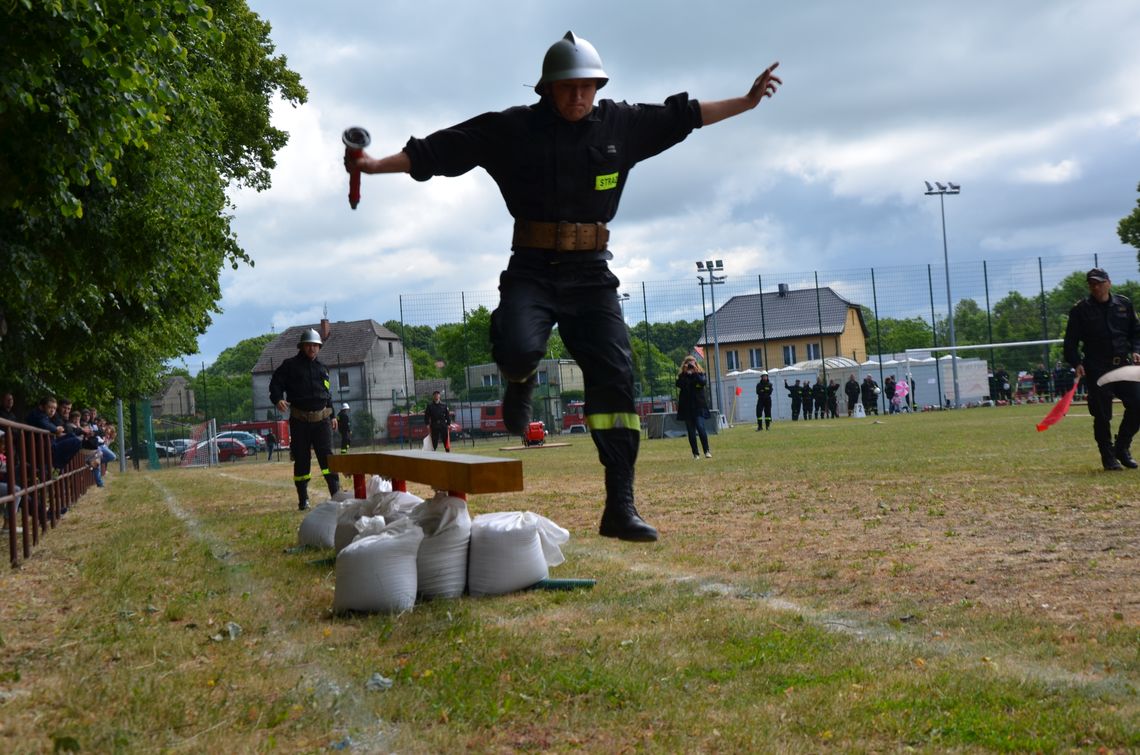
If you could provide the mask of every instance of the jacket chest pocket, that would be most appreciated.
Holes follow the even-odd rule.
[[[618,188],[622,162],[621,158],[622,152],[621,145],[614,141],[603,141],[587,145],[587,153],[589,168],[589,176],[594,191],[610,191]]]

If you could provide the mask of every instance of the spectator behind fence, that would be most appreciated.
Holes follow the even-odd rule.
[[[25,423],[33,427],[51,433],[52,467],[60,471],[80,450],[82,443],[81,439],[72,435],[67,435],[62,424],[56,424],[55,417],[58,403],[54,397],[43,397],[32,411],[28,414]]]
[[[8,420],[15,423],[19,421],[14,411],[15,401],[13,393],[9,391],[4,393],[0,400],[0,419]]]

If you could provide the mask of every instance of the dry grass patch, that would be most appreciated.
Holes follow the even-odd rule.
[[[4,751],[44,751],[73,744],[87,750],[318,751],[336,746],[352,751],[815,751],[1140,749],[1137,731],[1140,633],[1138,475],[1096,473],[1087,423],[1065,422],[1044,435],[1031,431],[1040,409],[1029,407],[871,420],[781,424],[771,434],[736,428],[713,438],[714,460],[691,461],[684,439],[645,442],[638,470],[639,509],[665,535],[658,545],[630,545],[595,536],[602,495],[600,469],[588,437],[566,448],[524,453],[527,493],[473,498],[472,512],[531,509],[572,530],[566,562],[553,576],[596,578],[595,589],[431,602],[401,616],[332,616],[333,570],[326,552],[293,552],[298,516],[287,464],[239,463],[216,470],[166,470],[123,477],[83,500],[22,570],[3,575],[8,601],[0,609],[6,653],[0,671]],[[374,673],[393,681],[387,692],[368,689]]]

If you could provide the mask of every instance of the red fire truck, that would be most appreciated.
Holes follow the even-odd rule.
[[[419,441],[428,436],[429,431],[422,413],[414,413],[409,416],[407,413],[391,412],[387,418],[388,443],[397,443],[410,440]],[[454,420],[450,425],[450,432],[453,438],[459,436],[463,430]]]
[[[276,436],[278,448],[288,448],[290,444],[289,422],[285,420],[265,420],[263,421],[256,421],[232,423],[221,425],[220,430],[238,430],[252,433],[263,438],[271,431]]]
[[[635,399],[635,410],[643,421],[650,413],[672,413],[676,411],[675,402],[671,397],[665,396],[643,397]],[[583,401],[569,401],[563,414],[562,433],[576,433],[587,432]]]

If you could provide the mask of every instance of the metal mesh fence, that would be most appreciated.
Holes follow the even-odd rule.
[[[792,289],[827,288],[869,313],[865,354],[842,355],[859,359],[909,348],[948,346],[948,300],[953,305],[957,345],[1057,338],[1063,335],[1064,315],[1083,290],[1083,272],[1093,266],[1107,269],[1119,291],[1137,265],[1134,253],[1124,250],[1112,253],[957,262],[949,266],[950,286],[947,294],[947,269],[941,265],[901,265],[819,271],[770,273],[733,269],[729,260],[723,272],[724,280],[711,285],[706,276],[664,281],[625,281],[619,290],[624,315],[633,339],[639,394],[653,395],[671,387],[679,359],[677,323],[688,323],[691,337],[685,347],[712,340],[701,332],[702,324],[734,296],[778,291],[782,283]],[[498,291],[480,290],[451,293],[403,294],[400,298],[400,322],[405,345],[417,346],[416,330],[432,329],[436,341],[430,346],[449,363],[443,373],[451,379],[453,398],[495,399],[501,379],[490,362],[487,316],[498,303]],[[906,321],[925,329],[925,343],[915,343],[914,333],[904,345],[882,330],[893,321]],[[1027,370],[1056,355],[1040,349],[1022,350],[1012,356],[1025,364],[1010,364],[1008,369]],[[555,335],[551,344],[550,359],[568,358]],[[723,352],[715,365],[723,371],[750,366],[727,364]],[[765,364],[780,366],[781,354],[769,353]],[[1074,289],[1071,276],[1081,272],[1080,286]],[[411,384],[408,393],[423,399]],[[983,354],[987,359],[1003,355]]]

